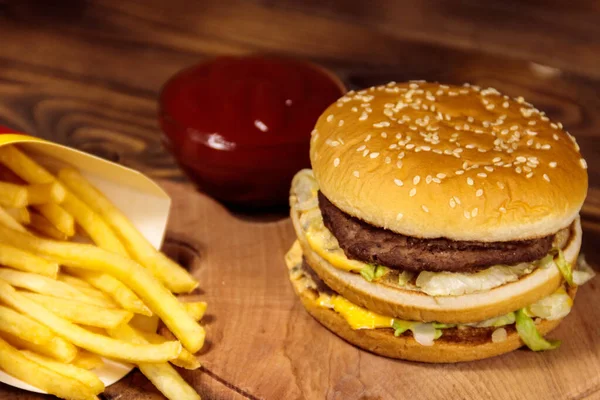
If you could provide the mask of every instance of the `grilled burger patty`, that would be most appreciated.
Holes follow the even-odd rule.
[[[473,272],[498,264],[510,265],[538,260],[543,257],[550,251],[554,235],[529,240],[501,242],[456,241],[443,238],[425,239],[406,236],[373,226],[343,212],[330,202],[320,191],[318,197],[319,205],[325,225],[337,239],[348,258],[396,269],[416,272],[425,271]]]

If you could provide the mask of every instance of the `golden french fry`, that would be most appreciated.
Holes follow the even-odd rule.
[[[76,221],[83,229],[96,245],[106,250],[125,256],[129,256],[124,246],[109,226],[104,221],[101,217],[73,194],[69,192],[61,206],[72,215]]]
[[[23,339],[17,336],[2,332],[0,332],[0,335],[15,348],[29,350],[55,359],[62,362],[68,363],[74,360],[78,353],[78,349],[74,345],[59,337],[55,336],[50,342],[43,345],[38,345]]]
[[[73,216],[72,216],[59,205],[52,203],[38,205],[32,206],[42,215],[60,232],[68,237],[75,235],[75,224]]]
[[[23,233],[27,233],[27,230],[12,216],[1,206],[0,207],[0,224],[5,226]]]
[[[55,179],[52,174],[38,164],[14,146],[4,146],[0,148],[0,163],[4,165],[15,174],[24,181],[32,184],[49,183],[54,181]]]
[[[92,209],[103,217],[119,236],[134,259],[150,270],[167,288],[176,293],[190,292],[197,287],[198,283],[186,270],[155,249],[124,214],[106,197],[86,180],[79,172],[73,169],[63,169],[58,173],[59,178],[66,186]]]
[[[88,350],[79,349],[76,358],[70,363],[76,366],[87,370],[91,370],[98,367],[103,366],[104,362],[101,357],[93,353],[86,351]]]
[[[13,376],[58,397],[66,398],[74,400],[87,400],[96,399],[95,393],[79,381],[65,376],[55,372],[35,362],[30,360],[4,340],[0,338],[0,369]]]
[[[173,364],[179,367],[184,368],[190,370],[195,370],[201,367],[201,364],[197,358],[191,353],[185,349],[182,350],[177,359],[169,361]],[[137,333],[139,335],[143,336],[146,341],[153,344],[159,344],[169,340],[165,337],[157,333],[153,332],[147,332],[136,329],[132,327]]]
[[[68,236],[64,233],[56,228],[50,221],[43,216],[34,212],[30,213],[30,223],[27,228],[29,228],[37,233],[50,238],[63,241],[68,239]]]
[[[138,368],[156,387],[167,399],[174,400],[200,400],[200,397],[194,389],[167,363],[158,363],[154,364],[144,363],[138,363]],[[109,335],[115,338],[133,343],[144,344],[148,343],[144,336],[128,325],[122,325],[114,329],[109,330]]]
[[[0,268],[0,278],[14,286],[32,291],[37,293],[50,295],[56,297],[77,300],[84,303],[115,309],[116,305],[111,300],[107,300],[91,297],[81,291],[81,288],[76,288],[65,283],[41,275],[4,268]]]
[[[28,194],[28,205],[37,205],[51,203],[60,203],[64,201],[66,194],[65,188],[57,182],[50,182],[52,183],[32,184],[25,186]]]
[[[92,288],[92,286],[83,280],[80,279],[71,275],[68,275],[64,273],[60,273],[57,277],[58,280],[65,283],[75,287],[78,288],[88,288],[88,289]]]
[[[15,220],[21,224],[26,224],[24,225],[30,224],[31,220],[30,214],[28,209],[25,207],[21,207],[23,208],[7,208],[6,211],[8,214],[12,216]]]
[[[154,314],[150,316],[143,315],[139,314],[136,314],[129,323],[133,327],[141,331],[146,332],[156,332],[158,328],[160,320],[158,316]]]
[[[71,299],[68,300],[40,294],[27,292],[19,292],[23,295],[43,306],[58,316],[74,323],[103,328],[113,328],[121,324],[126,323],[133,317],[133,313],[127,311],[115,309],[108,309],[75,301]]]
[[[27,206],[28,202],[27,195],[27,190],[25,186],[21,185],[11,184],[13,183],[0,182],[0,206],[10,207],[14,207],[18,208]]]
[[[0,331],[18,336],[35,344],[42,345],[51,341],[55,336],[51,330],[28,317],[18,312],[6,307],[0,305]]]
[[[206,312],[207,304],[206,302],[183,302],[184,307],[188,313],[194,320],[199,321],[201,320],[205,313]]]
[[[158,345],[136,345],[93,333],[70,322],[58,316],[47,309],[18,292],[4,280],[0,279],[0,300],[48,327],[58,335],[78,346],[103,356],[134,362],[143,362],[154,363],[165,362],[177,358],[181,350],[181,343],[174,341],[168,342]]]
[[[94,288],[89,288],[79,287],[78,290],[79,290],[86,295],[91,298],[114,303],[114,301],[108,296],[102,292]]]
[[[97,394],[104,392],[105,387],[102,381],[94,373],[71,364],[67,364],[56,361],[27,350],[25,350],[20,353],[30,360],[63,376],[79,381],[87,387],[91,389],[92,393]]]
[[[67,266],[66,270],[70,273],[77,276],[98,289],[107,294],[118,304],[124,309],[137,314],[148,315],[152,315],[151,311],[133,291],[117,279],[107,274],[104,274],[93,271],[84,270],[80,268],[68,268]]]
[[[50,262],[42,258],[17,248],[0,243],[0,265],[2,265],[23,271],[42,275],[56,280],[58,274],[59,266],[57,263]]]
[[[91,270],[107,273],[118,279],[132,289],[154,313],[156,313],[182,343],[190,352],[195,353],[202,348],[205,338],[205,330],[189,316],[181,303],[147,270],[132,260],[90,245],[75,243],[53,241],[23,234],[4,226],[0,226],[0,241],[51,257],[63,265],[79,267]]]

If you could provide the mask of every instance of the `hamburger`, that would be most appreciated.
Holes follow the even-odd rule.
[[[312,133],[310,153],[312,169],[299,171],[293,179],[290,197],[291,218],[298,239],[285,257],[293,287],[307,311],[329,330],[358,347],[388,357],[434,363],[477,360],[505,353],[526,345],[534,351],[555,349],[560,343],[544,337],[570,313],[578,286],[593,276],[592,270],[579,255],[582,234],[579,213],[587,193],[587,167],[574,137],[521,97],[512,99],[492,88],[482,89],[473,85],[456,86],[415,81],[389,84],[347,93],[321,115]]]

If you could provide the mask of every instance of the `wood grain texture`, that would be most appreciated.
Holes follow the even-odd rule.
[[[154,178],[186,181],[168,154],[163,149],[156,120],[156,100],[161,86],[176,70],[219,54],[271,53],[310,59],[331,68],[353,89],[393,80],[422,79],[493,86],[512,96],[522,95],[565,125],[578,139],[589,165],[590,191],[583,210],[584,250],[594,265],[600,265],[600,251],[596,250],[600,234],[600,95],[600,6],[591,0],[574,2],[445,0],[404,1],[282,0],[206,0],[201,2],[145,0],[105,0],[46,2],[42,0],[0,0],[0,124],[65,144],[140,170]],[[600,370],[597,359],[600,349],[598,278],[579,292],[575,310],[554,334],[565,341],[560,350],[545,355],[522,351],[488,361],[452,366],[430,366],[387,360],[355,349],[325,330],[305,313],[289,286],[281,257],[294,238],[288,221],[263,223],[237,219],[215,202],[180,185],[164,183],[175,199],[168,244],[197,272],[210,305],[208,323],[210,345],[203,357],[206,373],[183,373],[206,399],[311,399],[474,398],[490,397],[506,399],[539,398],[600,399]],[[108,390],[105,400],[159,399],[159,395],[137,371]],[[0,385],[0,399],[40,400],[45,398]]]

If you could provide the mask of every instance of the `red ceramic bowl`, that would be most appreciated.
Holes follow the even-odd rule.
[[[270,57],[251,56],[247,57],[219,57],[183,70],[170,79],[162,89],[159,102],[159,120],[164,136],[165,145],[191,180],[204,192],[227,204],[255,208],[261,208],[286,204],[291,180],[296,171],[309,166],[309,146],[310,134],[320,114],[332,103],[344,94],[345,88],[339,79],[324,69],[308,62]]]

